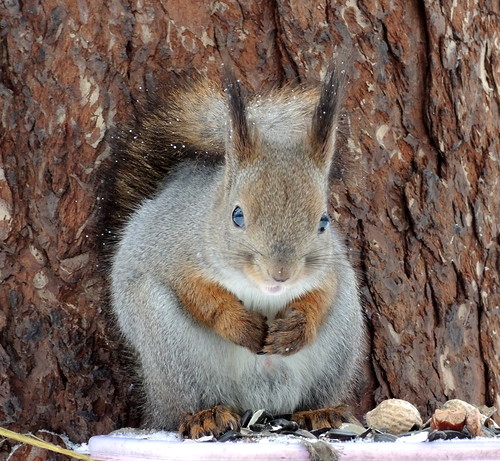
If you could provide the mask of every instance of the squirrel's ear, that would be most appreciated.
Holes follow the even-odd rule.
[[[342,95],[345,79],[345,62],[341,62],[342,67],[331,65],[328,70],[323,81],[321,88],[319,101],[314,112],[309,136],[311,148],[310,155],[315,164],[322,170],[329,170],[334,152],[336,139],[339,115],[342,101]]]
[[[229,115],[229,123],[226,140],[226,157],[231,160],[235,160],[241,167],[255,160],[257,154],[255,136],[254,130],[250,128],[247,117],[247,110],[240,83],[235,77],[233,73],[230,69],[226,68],[224,79],[224,90],[227,96]]]

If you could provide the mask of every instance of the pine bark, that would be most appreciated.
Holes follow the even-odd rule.
[[[218,77],[222,56],[229,60],[249,90],[258,91],[287,81],[317,81],[338,49],[347,49],[352,63],[345,108],[350,120],[348,181],[333,183],[331,200],[334,216],[345,233],[360,277],[367,318],[367,357],[363,391],[359,392],[358,412],[387,397],[405,398],[416,405],[425,416],[448,398],[461,398],[475,404],[500,405],[500,229],[500,125],[500,9],[495,1],[460,2],[424,0],[351,0],[179,1],[108,1],[4,0],[0,7],[0,425],[19,431],[53,430],[78,442],[120,426],[137,424],[140,401],[129,362],[130,354],[122,345],[106,306],[104,275],[99,271],[95,236],[100,230],[95,218],[99,203],[97,172],[109,154],[105,133],[114,125],[130,117],[135,102],[179,75],[196,71]]]

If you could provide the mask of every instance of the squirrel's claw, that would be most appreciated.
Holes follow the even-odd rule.
[[[336,407],[314,410],[297,412],[292,414],[291,420],[297,422],[300,427],[307,430],[313,430],[320,429],[325,427],[338,428],[340,427],[342,423],[347,423],[360,424],[360,422],[356,419],[347,405],[340,405]]]
[[[204,410],[184,417],[179,427],[179,432],[185,437],[193,439],[197,439],[204,436],[211,435],[218,437],[229,430],[239,430],[240,426],[240,416],[227,407],[222,405],[218,405],[210,409]]]

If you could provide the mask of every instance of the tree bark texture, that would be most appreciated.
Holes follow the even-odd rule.
[[[448,0],[329,0],[117,1],[3,0],[0,4],[0,157],[0,424],[21,431],[47,429],[66,434],[75,442],[138,421],[137,409],[140,404],[133,374],[127,366],[129,356],[107,313],[103,275],[99,272],[93,222],[99,205],[97,171],[110,152],[104,137],[108,129],[131,116],[134,102],[175,76],[194,70],[218,78],[222,55],[227,57],[248,89],[255,91],[288,81],[317,81],[339,47],[348,50],[353,64],[345,102],[351,125],[348,143],[354,166],[345,183],[333,183],[331,201],[335,218],[347,236],[354,262],[359,269],[367,321],[367,358],[358,412],[389,396],[408,399],[426,416],[447,398],[461,398],[475,404],[500,405],[500,229],[499,147],[500,143],[500,11],[498,2],[487,0],[453,2]]]

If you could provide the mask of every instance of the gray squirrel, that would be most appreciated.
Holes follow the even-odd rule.
[[[290,414],[300,425],[310,429],[337,425],[350,418],[348,409],[340,403],[351,394],[359,370],[364,341],[364,327],[355,274],[327,209],[329,177],[334,158],[344,73],[332,65],[319,88],[294,88],[290,86],[247,98],[241,85],[229,71],[222,84],[203,79],[171,89],[141,109],[132,123],[121,130],[112,143],[113,166],[106,184],[111,198],[107,208],[115,227],[108,230],[115,240],[110,261],[111,305],[121,332],[137,354],[145,398],[145,418],[150,428],[176,430],[193,438],[237,428],[244,410],[263,408],[273,414]]]

